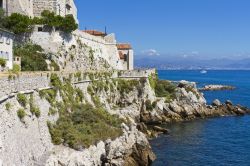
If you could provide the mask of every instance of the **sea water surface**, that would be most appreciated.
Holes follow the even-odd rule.
[[[169,135],[161,136],[151,141],[152,147],[157,156],[157,160],[153,164],[153,166],[223,166],[250,166],[250,116],[243,116],[241,117],[226,117],[201,120],[196,120],[189,122],[178,123],[166,126],[172,131]],[[236,90],[232,91],[222,91],[204,92],[204,96],[210,104],[214,99],[218,99],[224,101],[228,99],[232,101],[236,104],[239,104],[250,107],[250,71],[210,71],[206,74],[201,74],[200,71],[158,71],[160,79],[180,81],[181,80],[185,80],[197,82],[198,87],[210,84],[216,84],[231,85],[236,87]]]

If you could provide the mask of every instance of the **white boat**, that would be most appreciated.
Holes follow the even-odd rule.
[[[200,71],[201,74],[206,74],[208,72],[205,70]]]

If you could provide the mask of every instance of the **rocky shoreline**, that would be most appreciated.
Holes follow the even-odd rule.
[[[145,108],[142,108],[141,115],[141,121],[138,125],[138,129],[144,133],[149,137],[147,138],[152,138],[156,137],[160,134],[168,134],[170,130],[160,127],[165,124],[198,119],[203,118],[210,118],[224,116],[241,116],[250,113],[250,109],[247,108],[240,105],[235,105],[230,101],[228,100],[222,103],[217,99],[213,101],[212,105],[207,105],[202,93],[196,88],[196,84],[192,82],[182,81],[179,82],[177,92],[176,91],[177,96],[176,100],[166,104],[161,105],[162,103],[157,105],[156,109],[152,112],[148,112]]]

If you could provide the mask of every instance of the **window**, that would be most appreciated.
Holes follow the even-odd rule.
[[[3,33],[2,35],[0,32],[0,43],[3,43],[4,41]]]
[[[38,32],[42,32],[43,31],[43,27],[38,27]]]
[[[6,44],[8,44],[8,46],[11,42],[11,40],[9,36],[8,36],[6,40]]]

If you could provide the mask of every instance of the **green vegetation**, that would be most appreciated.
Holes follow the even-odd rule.
[[[129,80],[121,79],[117,79],[117,87],[118,91],[122,94],[127,94],[132,91],[136,88],[138,88],[140,84],[141,83],[137,80]]]
[[[19,65],[15,64],[13,64],[13,69],[11,71],[12,73],[17,74],[21,71],[21,67]]]
[[[29,100],[30,104],[30,112],[38,118],[39,118],[41,113],[39,108],[35,106],[33,96],[34,95],[30,95],[30,102]]]
[[[53,87],[57,88],[57,89],[62,87],[62,83],[60,79],[57,75],[58,74],[52,74],[50,78],[50,83]]]
[[[51,62],[50,67],[53,68],[53,71],[60,71],[60,68],[57,63],[53,60],[51,60]]]
[[[43,24],[48,26],[57,28],[66,33],[70,33],[78,28],[78,25],[77,25],[73,16],[74,15],[67,15],[64,17],[57,15],[53,12],[47,11],[49,10],[44,10],[41,15],[43,17],[41,18],[36,18],[32,21],[36,24]]]
[[[1,67],[5,67],[6,65],[6,60],[2,58],[0,58],[0,65]]]
[[[45,90],[39,91],[39,93],[40,97],[47,100],[51,105],[54,105],[56,101],[56,90],[52,89],[47,89],[49,90]]]
[[[23,119],[26,115],[25,111],[23,110],[25,109],[19,109],[17,112],[17,114],[20,120],[24,120]]]
[[[145,109],[150,111],[154,109],[154,107],[151,102],[150,100],[146,100],[145,103],[146,107],[147,108]]]
[[[31,20],[28,16],[17,13],[12,13],[11,15],[5,18],[3,23],[2,23],[4,27],[5,28],[11,31],[16,34],[20,34],[30,32],[32,31],[32,18]]]
[[[5,105],[6,110],[9,111],[10,111],[11,107],[11,105],[8,101]]]
[[[176,87],[177,89],[176,85],[172,84],[170,81],[162,80],[158,80],[156,85],[155,92],[157,97],[165,97],[166,101],[165,99],[165,102],[169,103],[171,100],[175,98]]]
[[[25,94],[19,94],[21,93],[17,94],[17,99],[20,104],[24,107],[26,107],[26,106],[28,102],[27,98],[26,98]]]
[[[99,98],[96,96],[91,96],[95,104],[95,107],[89,104],[85,104],[84,100],[84,96],[82,92],[79,88],[73,88],[68,79],[63,82],[55,75],[51,75],[51,85],[54,86],[54,90],[44,90],[40,92],[40,96],[47,99],[50,103],[54,103],[50,109],[49,114],[51,115],[55,114],[58,109],[59,117],[58,121],[54,124],[48,122],[49,129],[52,139],[53,143],[57,145],[62,144],[66,144],[70,147],[78,150],[96,143],[101,140],[112,139],[117,137],[122,134],[121,125],[122,121],[116,116],[111,115],[106,112],[101,106]],[[59,92],[63,100],[62,102],[56,102],[55,97],[57,92]],[[92,87],[87,90],[89,91],[93,91]]]
[[[149,79],[149,82],[152,89],[155,89],[156,87],[157,82],[155,81],[157,80],[155,76],[156,75],[151,74],[148,79]]]
[[[175,94],[177,86],[170,82],[171,81],[163,80],[159,80],[157,74],[157,73],[155,74],[151,74],[153,75],[149,76],[149,81],[151,88],[155,89],[155,93],[157,97],[165,97],[165,102],[169,103],[169,102],[175,98]],[[156,103],[152,103],[156,106],[157,102]]]
[[[3,11],[1,8],[0,13],[0,27],[3,28],[7,29],[15,33],[16,34],[20,34],[32,32],[34,24],[45,25],[50,27],[54,27],[66,33],[70,33],[78,28],[78,26],[75,21],[74,17],[71,15],[67,15],[64,17],[57,15],[54,13],[46,10],[42,12],[41,16],[43,16],[40,18],[36,17],[32,19],[25,15],[24,15],[17,13],[13,13],[9,16],[5,16]]]
[[[0,28],[4,28],[5,18],[5,12],[1,7],[0,9]]]
[[[185,89],[187,92],[192,92],[195,96],[196,94],[197,99],[201,98],[200,97],[200,96],[197,92],[197,90],[196,92],[194,88],[190,86],[186,86]]]
[[[46,54],[42,53],[43,51],[43,49],[38,45],[27,43],[23,45],[20,45],[14,48],[14,55],[17,56],[21,57],[21,65],[22,71],[48,71],[48,67],[46,61],[45,61],[47,58]]]

